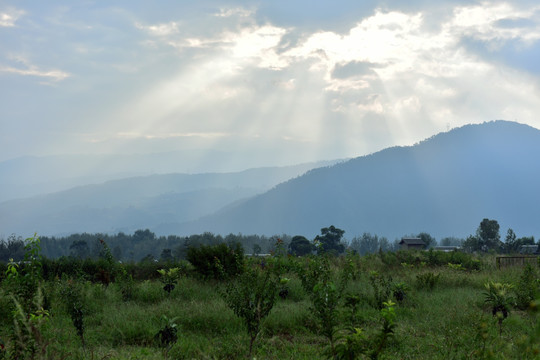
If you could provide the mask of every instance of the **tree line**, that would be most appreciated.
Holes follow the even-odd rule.
[[[102,248],[101,239],[108,244],[115,259],[123,261],[143,261],[185,259],[189,248],[204,245],[214,245],[222,243],[231,244],[239,243],[247,254],[258,255],[272,253],[279,250],[276,245],[278,239],[287,253],[298,256],[314,253],[329,252],[335,254],[342,254],[348,249],[361,255],[383,251],[396,251],[400,249],[399,239],[390,242],[387,238],[368,233],[356,236],[349,241],[344,240],[345,231],[332,225],[321,229],[321,234],[310,240],[301,235],[291,236],[285,234],[270,236],[231,234],[225,236],[217,235],[208,232],[184,237],[173,235],[158,237],[148,229],[136,231],[132,234],[119,233],[115,234],[74,234],[63,237],[41,237],[41,251],[44,256],[51,259],[62,257],[89,258],[99,258]],[[508,229],[504,243],[501,239],[498,221],[484,218],[478,227],[475,234],[463,239],[448,236],[438,241],[426,232],[406,236],[421,238],[428,249],[437,246],[457,246],[468,252],[516,253],[525,245],[537,245],[533,236],[518,238],[513,229]],[[25,254],[24,239],[13,234],[6,239],[0,239],[0,261],[22,260]]]

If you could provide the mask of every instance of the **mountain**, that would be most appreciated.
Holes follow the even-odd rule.
[[[24,198],[66,190],[75,187],[138,176],[178,173],[191,174],[208,173],[210,168],[214,173],[226,173],[239,172],[247,168],[259,168],[263,167],[259,160],[247,155],[241,156],[236,152],[229,152],[206,150],[188,150],[162,153],[140,154],[80,154],[41,156],[30,156],[0,161],[0,202],[8,200]],[[308,166],[318,166],[316,163]],[[243,164],[240,168],[239,162]],[[242,157],[242,161],[237,160]]]
[[[36,232],[41,235],[55,235],[82,232],[131,232],[138,229],[152,228],[164,222],[183,222],[197,219],[236,201],[262,193],[274,186],[291,178],[298,176],[315,167],[336,163],[330,161],[326,162],[302,164],[294,166],[258,168],[232,173],[180,174],[165,174],[133,177],[109,181],[99,184],[86,185],[48,194],[0,202],[0,234],[5,236],[13,233],[30,235]]]
[[[157,227],[155,231],[182,234],[198,233],[208,231],[216,233],[301,234],[313,238],[322,227],[333,225],[344,230],[349,239],[364,232],[370,232],[393,239],[406,235],[427,232],[438,238],[449,236],[465,237],[474,233],[483,218],[496,219],[501,226],[502,238],[506,228],[512,228],[519,236],[540,235],[540,194],[538,183],[540,176],[540,131],[529,126],[507,121],[495,121],[476,125],[469,125],[439,134],[410,147],[395,147],[327,167],[314,169],[301,176],[281,184],[265,193],[245,200],[196,221],[182,224],[167,223]]]

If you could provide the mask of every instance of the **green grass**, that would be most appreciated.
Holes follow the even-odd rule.
[[[119,284],[104,285],[87,282],[82,283],[85,305],[84,319],[86,348],[82,346],[60,295],[61,281],[50,281],[43,286],[51,304],[49,320],[41,330],[48,343],[48,355],[52,359],[245,359],[248,353],[249,339],[243,323],[226,305],[220,294],[223,284],[215,281],[206,281],[190,276],[181,278],[173,291],[168,296],[159,280],[136,281],[132,300],[123,301]],[[373,290],[369,282],[369,271],[376,270],[383,274],[392,276],[393,282],[405,282],[409,287],[405,301],[396,307],[397,316],[395,334],[378,358],[385,359],[474,359],[480,358],[507,359],[535,358],[523,353],[524,343],[533,338],[533,330],[536,325],[536,316],[532,313],[514,310],[503,323],[500,336],[497,322],[484,303],[484,284],[489,280],[516,284],[522,272],[521,268],[498,270],[489,265],[478,271],[467,271],[452,269],[446,266],[433,267],[419,266],[410,267],[384,265],[379,256],[356,258],[355,278],[349,284],[345,292],[361,296],[356,318],[351,318],[350,310],[341,305],[338,315],[342,332],[352,325],[360,327],[370,336],[377,333],[382,325],[380,312],[372,306]],[[285,300],[278,298],[256,341],[253,356],[258,359],[326,359],[324,352],[328,345],[325,337],[320,334],[319,324],[311,310],[311,303],[294,273],[287,273],[289,296]],[[163,315],[176,321],[179,340],[168,349],[160,348],[153,338],[164,325]],[[0,304],[4,305],[0,311],[0,339],[11,347],[9,312],[5,310],[12,300],[0,288]],[[425,272],[441,274],[440,279],[433,289],[415,287],[417,275]]]

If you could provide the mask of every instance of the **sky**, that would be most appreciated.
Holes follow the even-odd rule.
[[[410,145],[441,132],[463,125],[501,119],[517,121],[540,129],[540,6],[537,1],[328,1],[95,1],[48,1],[0,0],[0,161],[28,155],[81,154],[137,154],[177,151],[228,152],[237,164],[255,158],[262,165],[280,165],[364,155],[393,145]]]

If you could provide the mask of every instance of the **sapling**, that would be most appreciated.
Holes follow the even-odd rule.
[[[168,352],[177,340],[178,339],[177,330],[176,318],[169,318],[163,314],[162,319],[166,323],[158,332],[155,336],[155,338],[159,345],[165,348],[165,356],[167,356]]]
[[[84,299],[80,285],[76,282],[70,279],[64,285],[61,289],[61,295],[68,312],[72,320],[74,326],[84,348],[85,346],[84,330],[85,330],[84,320],[85,308]]]
[[[369,276],[369,280],[372,287],[374,296],[373,301],[373,306],[377,309],[381,310],[384,306],[384,302],[390,299],[392,295],[392,278],[389,276],[385,276],[380,274],[376,271],[371,271]]]
[[[284,277],[280,279],[280,284],[281,286],[279,291],[279,295],[282,299],[286,299],[287,298],[289,294],[289,290],[287,285],[290,280],[291,279],[287,278]]]
[[[234,313],[244,321],[250,338],[249,351],[249,357],[251,358],[254,343],[261,329],[262,322],[268,315],[272,309],[276,299],[278,291],[278,283],[274,276],[269,271],[265,271],[258,269],[252,269],[239,276],[236,280],[228,283],[222,295],[228,307],[232,309]]]
[[[164,284],[163,289],[170,295],[171,291],[175,288],[177,282],[180,276],[179,271],[180,270],[177,266],[176,268],[171,268],[167,270],[163,269],[156,270],[160,273],[161,276],[160,281]]]
[[[352,328],[340,333],[336,341],[335,349],[332,354],[333,359],[351,360],[360,358],[362,355],[367,356],[371,359],[377,359],[387,345],[388,341],[394,334],[396,313],[395,312],[394,303],[390,300],[383,303],[383,307],[380,311],[382,322],[382,328],[378,331],[374,333],[368,334],[360,328]]]
[[[304,289],[310,298],[312,305],[312,310],[317,317],[321,326],[321,332],[329,339],[332,355],[335,358],[334,338],[336,326],[338,325],[338,307],[343,295],[346,285],[352,274],[352,267],[348,261],[337,282],[333,280],[330,265],[329,259],[327,255],[322,255],[308,259],[307,266],[298,265],[296,271],[301,280]]]

